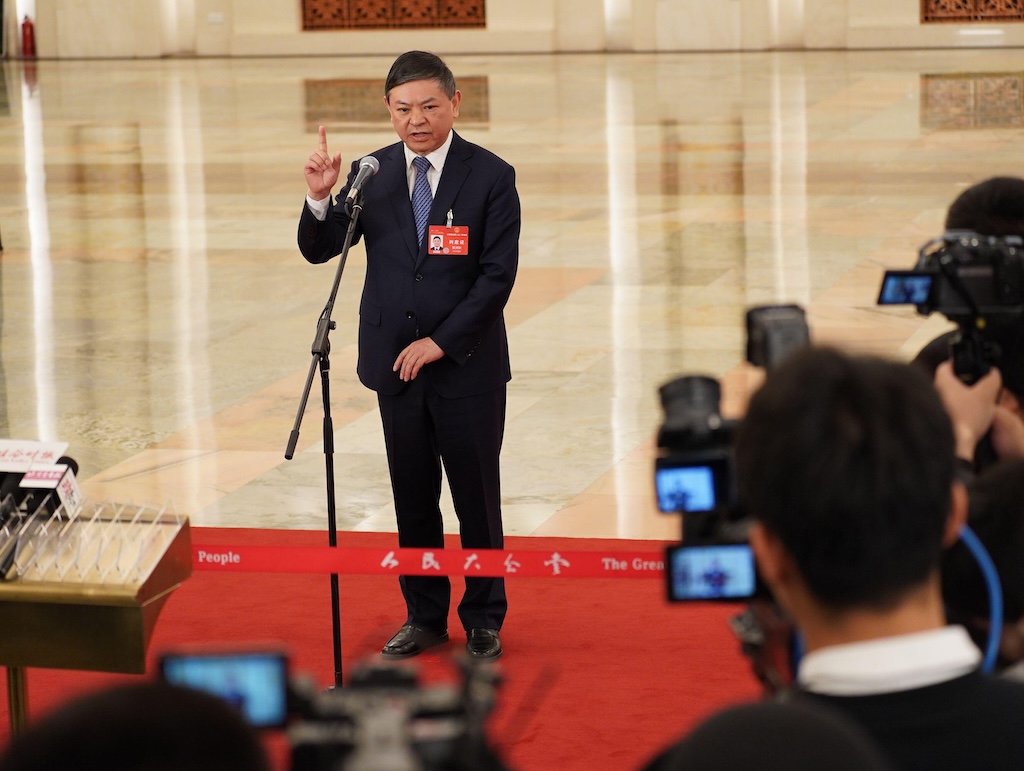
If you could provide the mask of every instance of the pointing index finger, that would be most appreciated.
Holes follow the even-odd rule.
[[[327,142],[326,131],[325,127],[321,125],[319,128],[319,150],[326,154],[327,152]]]

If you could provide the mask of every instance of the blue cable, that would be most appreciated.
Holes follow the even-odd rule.
[[[791,671],[795,679],[800,664],[805,652],[805,646],[803,637],[799,630],[794,627],[791,641],[790,658]]]
[[[982,664],[982,671],[988,675],[994,671],[999,650],[1003,619],[1003,600],[1000,580],[990,556],[974,532],[965,524],[958,535],[977,562],[987,585],[989,600],[990,624],[988,640]]]

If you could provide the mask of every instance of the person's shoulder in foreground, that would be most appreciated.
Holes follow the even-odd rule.
[[[861,695],[837,696],[804,691],[794,695],[795,701],[825,705],[846,715],[867,731],[901,769],[936,771],[960,769],[985,769],[989,771],[1011,771],[1024,768],[1024,683],[984,674],[976,670],[956,678],[913,689]]]
[[[868,735],[854,723],[836,711],[818,705],[774,702],[768,701],[730,707],[707,718],[690,733],[655,757],[643,767],[643,771],[735,771],[745,769],[764,771],[892,771],[896,769]]]

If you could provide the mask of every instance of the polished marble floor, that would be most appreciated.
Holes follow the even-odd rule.
[[[676,517],[657,514],[652,488],[652,464],[661,412],[657,387],[682,374],[707,374],[723,380],[725,414],[738,414],[759,373],[744,362],[744,310],[751,305],[792,301],[806,308],[814,340],[905,358],[947,322],[875,304],[882,269],[912,266],[919,245],[940,233],[945,207],[962,188],[992,175],[1024,173],[1024,124],[1020,51],[958,51],[456,57],[448,60],[467,92],[458,130],[514,164],[524,212],[520,274],[507,311],[514,368],[503,462],[506,533],[514,535],[661,538],[678,534]],[[0,437],[66,441],[87,495],[98,499],[171,504],[198,525],[326,529],[326,479],[319,377],[315,377],[293,460],[284,457],[311,361],[310,346],[336,267],[306,265],[295,247],[296,222],[305,189],[301,171],[322,122],[347,162],[393,140],[378,91],[391,56],[364,58],[3,62],[0,116]],[[365,261],[361,247],[354,248],[343,276],[333,317],[331,383],[338,529],[389,531],[395,526],[375,399],[354,377],[356,304]]]

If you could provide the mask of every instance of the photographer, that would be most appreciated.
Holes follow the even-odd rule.
[[[978,670],[981,655],[962,627],[946,627],[938,570],[943,549],[954,542],[966,516],[966,491],[954,475],[954,433],[940,398],[921,372],[909,366],[872,358],[853,358],[832,350],[810,348],[793,354],[769,375],[752,400],[737,436],[735,455],[740,505],[753,519],[749,536],[762,578],[799,628],[806,653],[799,665],[795,698],[806,703],[828,705],[857,721],[901,769],[1024,768],[1024,738],[1019,715],[1024,705],[1024,685],[982,675]]]
[[[964,231],[992,237],[1024,236],[1024,179],[1013,177],[993,177],[966,189],[950,204],[945,221],[946,232]],[[1024,318],[1017,313],[1004,317],[989,318],[982,334],[987,345],[987,356],[1001,374],[1003,387],[997,391],[996,400],[999,410],[992,429],[1024,434]],[[928,343],[914,358],[914,363],[939,376],[939,365],[951,358],[951,345],[962,332],[958,329],[943,334]],[[979,446],[979,457],[974,459],[974,467],[982,468],[1000,459],[1020,456],[1024,449],[1016,445],[997,447],[985,442]],[[1022,422],[1017,428],[1010,420],[1011,414]],[[944,387],[937,381],[941,393]]]

